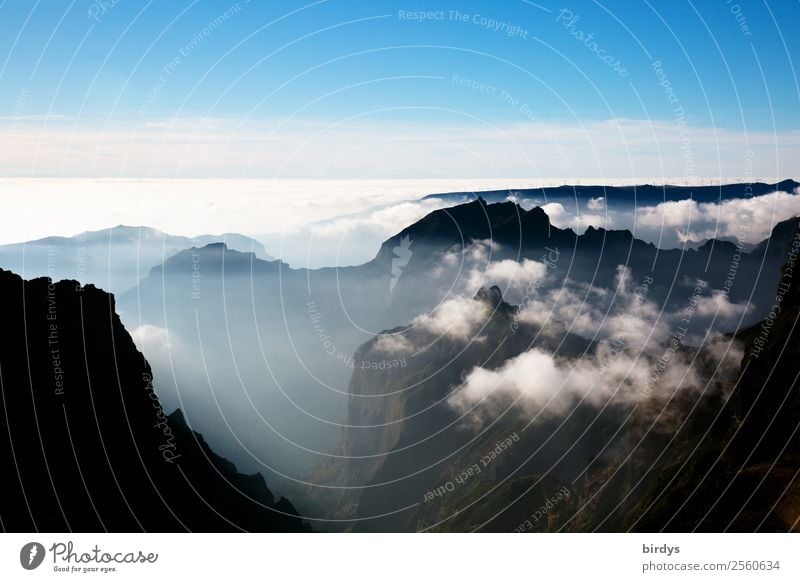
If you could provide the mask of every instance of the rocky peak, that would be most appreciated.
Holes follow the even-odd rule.
[[[486,287],[481,287],[477,292],[474,298],[476,300],[486,303],[493,308],[498,307],[503,301],[503,297],[501,289],[498,286],[494,285],[488,288]]]

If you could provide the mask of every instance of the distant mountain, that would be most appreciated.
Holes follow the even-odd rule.
[[[259,241],[239,234],[203,235],[193,238],[171,235],[152,228],[119,225],[114,227],[96,231],[88,231],[72,237],[51,237],[25,242],[0,246],[0,267],[18,273],[27,278],[50,277],[55,280],[72,279],[96,285],[110,292],[121,293],[135,286],[150,269],[181,250],[217,242],[224,242],[231,248],[253,253],[263,260],[272,260]]]
[[[761,195],[777,191],[793,192],[800,187],[800,183],[790,179],[770,184],[758,182],[749,184],[741,183],[720,185],[690,186],[669,185],[659,186],[651,185],[627,186],[571,185],[525,189],[514,189],[474,192],[456,192],[429,195],[422,199],[436,199],[460,202],[468,202],[479,196],[488,202],[502,202],[512,196],[519,200],[535,200],[542,204],[566,199],[576,201],[587,202],[593,198],[604,198],[609,205],[656,204],[662,202],[692,199],[697,202],[715,202]]]
[[[214,453],[200,434],[192,430],[180,409],[167,416],[153,387],[151,369],[116,315],[114,297],[91,285],[80,287],[76,281],[49,282],[46,278],[28,281],[0,269],[0,389],[0,469],[5,478],[0,500],[0,526],[5,531],[29,532],[240,531],[303,531],[307,529],[290,502],[283,498],[276,501],[260,474],[243,475],[228,461]]]

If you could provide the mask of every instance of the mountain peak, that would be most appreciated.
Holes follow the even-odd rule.
[[[494,285],[488,288],[486,287],[481,287],[477,292],[474,299],[488,304],[493,308],[498,307],[503,301],[503,297],[501,289],[498,286]]]
[[[226,251],[230,250],[225,242],[220,241],[218,242],[210,242],[203,247],[208,250],[222,250]]]

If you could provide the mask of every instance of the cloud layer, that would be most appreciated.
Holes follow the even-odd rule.
[[[450,177],[489,178],[526,176],[563,179],[565,161],[569,164],[571,180],[594,177],[642,179],[651,176],[686,176],[681,128],[671,120],[615,119],[578,122],[548,122],[550,134],[558,136],[558,148],[535,122],[498,125],[474,123],[466,124],[462,115],[442,113],[437,123],[416,123],[366,118],[333,124],[305,119],[231,119],[210,117],[159,119],[136,123],[116,121],[103,127],[80,119],[14,119],[0,125],[5,172],[11,176],[172,178],[267,177],[315,179],[352,178],[411,178]],[[743,151],[754,151],[752,173],[755,177],[782,174],[800,166],[800,132],[746,132],[724,129],[692,127],[693,177],[740,176],[743,170]]]

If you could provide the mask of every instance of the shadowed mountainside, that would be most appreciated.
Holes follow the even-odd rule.
[[[386,333],[405,338],[410,364],[402,369],[355,371],[351,385],[349,425],[372,426],[372,430],[348,427],[343,430],[341,454],[350,456],[342,483],[353,487],[336,500],[340,518],[352,517],[355,531],[679,531],[797,531],[800,525],[800,446],[797,433],[800,422],[797,384],[800,337],[800,281],[794,274],[800,241],[797,227],[780,240],[786,246],[778,285],[773,284],[774,307],[767,320],[728,336],[724,345],[735,342],[745,347],[740,367],[720,375],[717,363],[701,350],[692,354],[693,365],[708,377],[700,390],[678,391],[670,387],[639,402],[592,409],[578,407],[569,415],[532,424],[522,411],[491,414],[492,423],[478,431],[454,426],[458,416],[441,403],[475,363],[492,369],[542,336],[542,329],[530,329],[517,339],[503,326],[493,325],[515,309],[501,302],[475,339],[478,347],[437,339],[437,348],[416,352],[410,346],[423,345],[414,327],[392,329]],[[381,355],[377,339],[359,348],[360,358],[368,361]],[[578,358],[592,350],[573,341],[573,349],[559,349],[559,357]],[[332,477],[331,462],[321,467],[316,477]]]
[[[156,531],[302,531],[307,529],[288,500],[275,500],[260,474],[243,475],[234,465],[214,453],[199,434],[190,429],[180,409],[167,417],[153,388],[151,369],[116,316],[114,297],[91,286],[81,287],[74,281],[51,282],[45,278],[28,281],[0,269],[0,390],[0,466],[5,479],[0,502],[0,529],[7,531]]]

